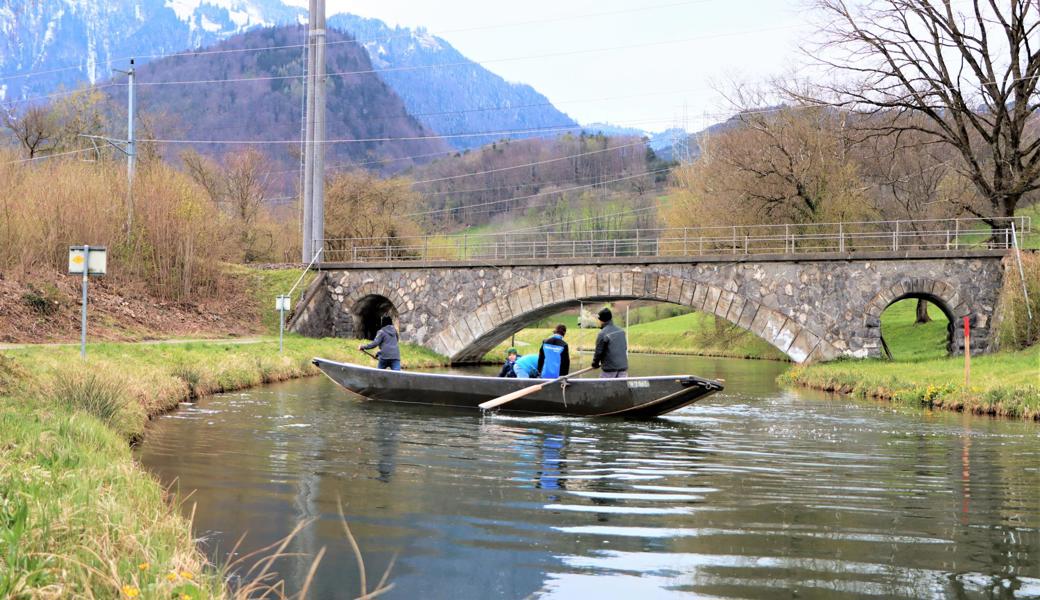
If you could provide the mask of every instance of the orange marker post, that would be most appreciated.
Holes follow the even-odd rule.
[[[966,316],[964,319],[964,346],[965,368],[965,393],[967,394],[970,387],[970,319]]]

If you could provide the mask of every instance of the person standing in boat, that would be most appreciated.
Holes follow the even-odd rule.
[[[601,330],[597,336],[593,358],[591,364],[593,368],[602,368],[600,378],[628,378],[627,343],[625,332],[612,323],[612,314],[609,308],[603,308],[598,314]]]
[[[539,351],[537,367],[542,378],[549,379],[555,379],[569,374],[569,349],[567,344],[563,339],[567,329],[565,325],[559,323],[554,330],[554,334],[543,341]]]
[[[507,351],[507,358],[498,376],[504,378],[515,378],[517,376],[514,370],[515,365],[518,355],[516,348],[510,347]]]
[[[519,357],[514,364],[514,371],[517,378],[539,378],[538,361],[538,355],[534,354],[530,354]]]
[[[379,369],[389,369],[400,372],[401,368],[398,332],[395,328],[391,317],[387,315],[381,318],[381,326],[372,342],[358,346],[360,351],[364,351],[378,347],[377,356]]]

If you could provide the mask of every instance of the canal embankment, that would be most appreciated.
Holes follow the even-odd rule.
[[[228,596],[221,572],[208,565],[195,543],[190,526],[173,497],[131,457],[131,442],[144,437],[149,419],[196,398],[319,373],[309,362],[316,354],[343,361],[371,361],[356,350],[357,340],[314,340],[294,337],[287,338],[283,354],[278,352],[276,338],[249,345],[208,341],[173,344],[97,344],[89,346],[87,361],[80,360],[77,346],[29,347],[5,351],[0,356],[0,491],[0,597],[218,598]],[[403,347],[403,364],[412,367],[443,365],[443,359],[422,348]]]
[[[970,383],[966,389],[963,357],[936,358],[916,361],[848,360],[805,366],[796,366],[780,376],[780,382],[822,390],[873,398],[911,406],[970,412],[974,414],[1040,420],[1040,346],[1021,351],[996,353],[971,358]]]

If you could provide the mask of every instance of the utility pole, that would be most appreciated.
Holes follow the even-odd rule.
[[[309,263],[324,242],[324,167],[325,137],[325,41],[326,37],[325,0],[310,0],[309,9],[307,94],[304,171],[304,194],[301,226],[303,239],[302,262]]]
[[[136,162],[135,117],[135,76],[134,59],[130,59],[130,67],[128,71],[128,119],[127,156],[127,177],[128,181],[127,194],[127,239],[128,245],[132,240],[133,212],[133,185],[135,176]]]
[[[114,72],[128,74],[128,128],[126,140],[96,135],[82,134],[78,136],[89,140],[92,143],[96,157],[100,161],[100,151],[99,142],[106,143],[127,156],[127,213],[126,232],[128,245],[132,240],[133,210],[133,186],[136,164],[135,111],[135,74],[134,59],[130,59],[130,67],[128,71],[113,69]]]

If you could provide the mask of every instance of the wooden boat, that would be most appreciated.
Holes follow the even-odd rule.
[[[502,412],[590,417],[611,416],[645,418],[665,414],[688,405],[723,389],[719,382],[685,375],[617,379],[579,378],[569,380],[566,385],[554,383],[534,393],[503,405]],[[352,392],[371,399],[398,402],[476,408],[481,403],[547,380],[450,375],[409,371],[391,371],[315,358],[312,362],[332,380]]]

